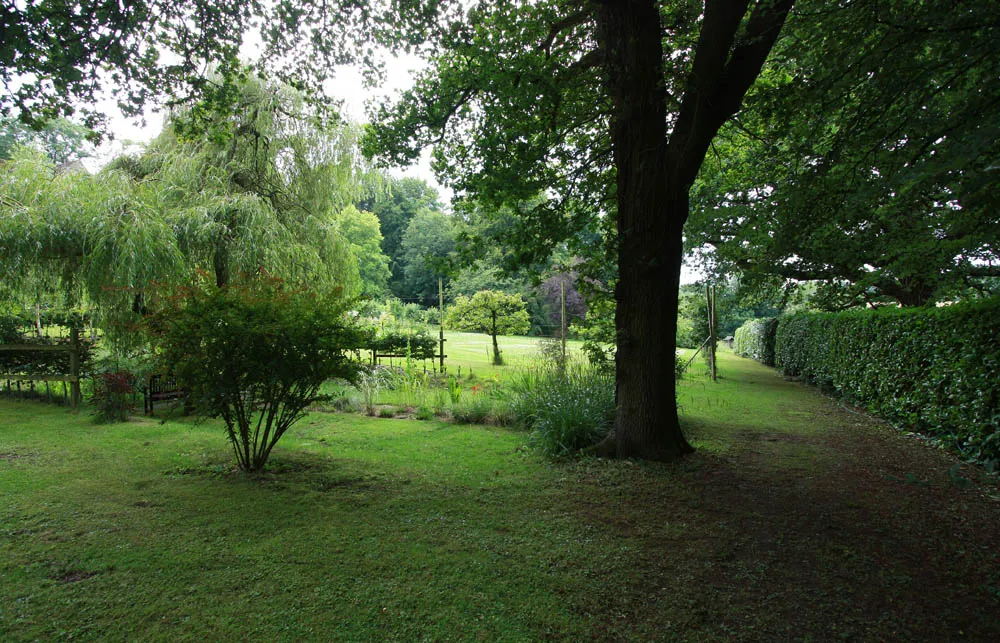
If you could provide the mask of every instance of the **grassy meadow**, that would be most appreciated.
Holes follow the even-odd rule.
[[[483,334],[445,330],[445,341],[446,367],[448,374],[466,377],[471,373],[476,377],[487,379],[506,377],[519,369],[536,365],[540,357],[542,339],[535,337],[511,336],[499,336],[498,341],[504,362],[502,366],[492,365],[491,337]],[[582,359],[581,340],[567,340],[567,353],[571,358]],[[422,361],[414,361],[415,368],[422,371],[426,367],[430,372],[436,364],[430,360]],[[405,366],[405,359],[391,359],[393,366]],[[437,339],[438,331],[433,328],[431,335]],[[380,360],[384,364],[391,363],[387,357]]]
[[[223,431],[215,421],[143,418],[106,426],[57,406],[0,398],[0,631],[4,640],[300,641],[777,640],[990,640],[1000,635],[1000,563],[995,525],[1000,518],[1000,496],[995,479],[755,363],[724,353],[718,383],[705,379],[700,358],[678,390],[683,422],[698,453],[674,464],[578,459],[550,462],[529,447],[527,434],[512,429],[407,418],[384,419],[353,413],[313,412],[281,439],[264,474],[249,477],[234,471]],[[489,377],[488,337],[450,333],[449,366],[471,367],[477,377]],[[536,353],[532,340],[503,338],[511,370]]]

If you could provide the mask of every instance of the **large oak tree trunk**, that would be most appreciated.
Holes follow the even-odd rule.
[[[599,22],[610,94],[613,100],[612,142],[617,173],[619,283],[616,290],[616,325],[618,344],[616,360],[616,417],[611,436],[596,449],[603,456],[672,460],[692,450],[682,434],[677,415],[674,363],[678,287],[682,253],[681,230],[688,211],[687,191],[672,190],[666,180],[666,107],[659,12],[654,2],[607,2],[600,11]]]
[[[750,0],[706,0],[700,35],[678,114],[667,137],[667,108],[662,49],[663,35],[659,6],[654,0],[603,0],[597,13],[598,37],[604,56],[605,76],[612,103],[611,134],[617,178],[619,284],[616,290],[616,325],[618,345],[616,360],[616,417],[611,435],[594,450],[601,455],[670,461],[692,451],[681,430],[677,414],[674,365],[676,325],[683,227],[688,215],[689,191],[711,142],[721,126],[738,111],[745,94],[758,75],[795,0],[759,0],[747,16]]]

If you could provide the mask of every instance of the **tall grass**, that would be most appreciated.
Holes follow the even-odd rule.
[[[516,424],[531,431],[531,442],[549,457],[561,457],[573,454],[597,443],[607,435],[611,428],[614,416],[614,374],[582,364],[572,363],[565,368],[525,369],[511,379],[501,394],[502,401],[508,405],[510,414],[516,419]]]

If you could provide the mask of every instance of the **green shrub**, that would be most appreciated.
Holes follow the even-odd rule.
[[[994,300],[930,309],[886,309],[837,313],[804,313],[781,318],[776,335],[776,365],[787,374],[834,389],[868,409],[910,429],[939,438],[967,456],[981,460],[993,469],[1000,461],[1000,335],[997,331],[1000,317],[1000,300]]]
[[[394,328],[381,329],[370,343],[369,348],[379,354],[403,355],[413,359],[432,359],[437,353],[439,345],[438,339],[431,336],[426,329],[410,330]]]
[[[21,329],[24,324],[22,318],[11,314],[4,314],[0,310],[0,344],[19,343],[22,339]]]
[[[565,369],[568,361],[568,356],[564,349],[564,345],[562,341],[559,337],[545,337],[540,340],[538,344],[539,350],[539,357],[543,364],[549,367],[559,370]]]
[[[321,300],[309,291],[291,289],[272,277],[250,278],[221,288],[204,278],[156,302],[156,313],[147,318],[147,327],[158,349],[163,368],[177,380],[197,412],[210,417],[222,417],[239,467],[245,471],[258,471],[264,466],[274,446],[291,425],[303,416],[310,404],[323,398],[319,389],[329,378],[351,379],[357,366],[347,355],[367,342],[363,332],[349,322],[343,300]]]
[[[768,366],[775,366],[775,340],[778,323],[778,318],[751,319],[737,329],[734,334],[733,350],[738,355],[756,360]]]
[[[93,413],[98,421],[110,423],[126,421],[131,413],[135,410],[136,385],[137,379],[129,370],[123,370],[98,372],[92,375],[93,385],[92,401],[93,407]]]
[[[126,354],[114,352],[95,361],[90,378],[90,396],[93,414],[98,422],[114,423],[126,421],[131,413],[135,411],[142,387],[149,375],[150,360],[147,354]]]
[[[512,379],[505,394],[510,412],[517,419],[516,424],[531,431],[531,442],[548,457],[560,457],[572,454],[596,444],[606,436],[611,428],[614,416],[614,376],[606,371],[582,365],[570,365],[564,373],[557,370],[537,371],[524,371]]]
[[[380,392],[384,389],[392,387],[394,376],[389,369],[379,366],[365,366],[358,369],[355,384],[361,396],[363,409],[367,415],[374,416],[376,413],[376,406]]]
[[[455,422],[459,424],[486,424],[491,422],[494,401],[491,395],[484,393],[474,393],[464,397],[462,401],[452,406],[451,413]]]
[[[448,393],[449,399],[452,405],[456,405],[460,403],[462,392],[462,385],[459,378],[449,375],[447,382]]]

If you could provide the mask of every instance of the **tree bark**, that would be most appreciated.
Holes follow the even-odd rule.
[[[502,365],[503,363],[497,339],[498,332],[497,321],[497,311],[491,311],[491,334],[493,350],[493,358],[492,363],[495,365]]]
[[[220,240],[216,243],[216,247],[213,256],[213,268],[217,287],[221,288],[229,284],[230,279],[229,272],[228,249],[225,241]]]
[[[616,357],[616,414],[612,432],[594,451],[599,455],[670,461],[692,451],[679,425],[675,392],[676,323],[684,222],[687,218],[689,191],[711,142],[721,126],[739,110],[743,97],[756,78],[795,0],[760,0],[746,17],[750,0],[707,0],[702,27],[680,108],[668,140],[661,20],[658,3],[653,0],[603,0],[597,11],[598,37],[604,57],[604,69],[612,104],[611,135],[617,179],[619,281],[616,290],[616,323],[618,350]]]
[[[669,461],[693,450],[684,437],[677,416],[674,364],[677,303],[682,252],[681,231],[688,209],[687,190],[677,191],[667,183],[666,93],[662,63],[662,32],[657,4],[651,1],[627,0],[602,4],[598,18],[599,36],[605,56],[606,75],[613,104],[611,135],[617,175],[617,217],[619,280],[616,289],[616,324],[618,347],[616,358],[616,414],[612,432],[594,451],[609,457],[633,457]]]

